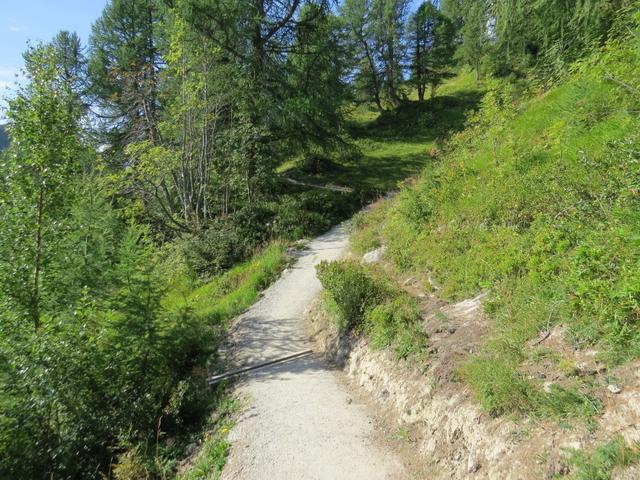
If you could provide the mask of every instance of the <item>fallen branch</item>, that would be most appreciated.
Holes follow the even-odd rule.
[[[244,367],[236,370],[213,376],[208,379],[208,384],[213,385],[223,380],[227,379],[255,370],[282,363],[307,356],[312,354],[313,350],[308,350],[300,352],[276,359],[264,362],[251,366]]]

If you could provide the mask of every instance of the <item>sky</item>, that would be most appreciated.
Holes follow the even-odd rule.
[[[26,49],[28,40],[35,42],[39,40],[48,41],[60,30],[74,31],[79,34],[85,46],[91,31],[91,25],[99,16],[108,0],[0,0],[0,123],[4,117],[3,112],[6,103],[1,99],[10,94],[20,76],[20,71],[23,65],[22,52]],[[412,0],[413,8],[419,4],[420,0]]]
[[[0,0],[0,98],[7,96],[10,92],[23,65],[22,52],[26,49],[27,41],[49,41],[58,31],[63,30],[75,31],[79,34],[85,45],[90,34],[92,24],[99,16],[108,0]],[[0,99],[0,121],[3,117],[1,109],[5,102]]]

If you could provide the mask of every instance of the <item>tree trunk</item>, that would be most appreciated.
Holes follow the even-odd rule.
[[[41,273],[42,251],[42,228],[44,205],[44,191],[43,187],[40,187],[37,209],[37,219],[35,245],[34,271],[33,280],[33,287],[31,308],[32,312],[31,312],[35,330],[38,330],[40,326],[40,291]]]
[[[378,75],[375,67],[375,63],[372,56],[368,45],[364,39],[360,41],[363,45],[371,73],[374,90],[374,100],[379,110],[382,111],[383,109],[381,101],[380,92],[380,88]]]
[[[422,76],[423,76],[421,43],[422,41],[419,28],[416,28],[416,42],[415,65],[415,72],[418,91],[418,98],[420,102],[424,101],[425,92],[425,88]]]

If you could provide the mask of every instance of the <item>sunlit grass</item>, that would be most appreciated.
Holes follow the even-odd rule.
[[[432,276],[440,287],[438,294],[451,302],[491,290],[484,309],[492,318],[492,333],[482,352],[471,358],[461,372],[480,404],[493,413],[519,413],[542,417],[580,417],[587,421],[602,408],[585,383],[544,392],[540,381],[522,374],[519,367],[527,357],[526,343],[554,324],[568,325],[568,340],[577,347],[597,349],[602,360],[614,365],[640,356],[640,335],[630,326],[640,309],[637,230],[640,225],[637,188],[638,129],[639,122],[634,98],[615,89],[592,70],[579,74],[543,96],[516,92],[523,99],[508,118],[504,105],[486,106],[475,127],[463,131],[437,152],[435,161],[426,165],[417,181],[379,209],[357,219],[352,242],[356,250],[365,251],[383,243],[399,272]],[[383,116],[365,128],[370,138],[361,140],[366,160],[372,162],[395,155],[405,160],[419,154],[419,148],[440,147],[435,139],[429,140],[425,131]],[[476,82],[470,73],[463,73],[441,88],[440,95],[458,96]],[[487,82],[499,94],[510,85]],[[601,68],[613,72],[620,66],[614,63]]]
[[[176,288],[167,294],[164,302],[166,307],[170,309],[179,309],[188,308],[192,315],[213,324],[232,318],[241,313],[258,299],[259,292],[275,280],[286,263],[286,244],[279,242],[274,242],[251,259],[212,279],[204,284],[185,294],[184,290]]]
[[[428,99],[424,102],[409,101],[396,108],[381,112],[369,105],[360,105],[348,112],[349,134],[359,153],[345,157],[331,158],[336,167],[324,173],[309,173],[296,162],[288,162],[278,170],[303,181],[325,184],[332,183],[351,187],[366,194],[381,194],[398,188],[399,183],[421,171],[433,160],[431,153],[453,132],[464,128],[468,112],[475,107],[480,96],[482,85],[470,80],[467,71],[451,79],[443,86],[434,99]]]

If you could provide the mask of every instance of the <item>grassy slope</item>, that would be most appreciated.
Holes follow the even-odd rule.
[[[283,166],[279,172],[300,180],[318,184],[337,184],[351,187],[367,196],[385,193],[396,188],[398,183],[417,173],[431,161],[430,152],[438,147],[452,132],[461,130],[465,125],[465,113],[477,105],[481,95],[479,86],[470,81],[471,74],[463,73],[441,88],[439,96],[424,103],[408,102],[397,109],[380,113],[363,106],[350,111],[347,132],[359,151],[345,158],[335,159],[329,169],[318,173],[311,173],[293,162]]]
[[[189,308],[194,316],[213,325],[223,324],[243,311],[257,300],[259,292],[265,288],[277,278],[286,262],[286,245],[276,241],[248,261],[237,266],[201,285],[195,287],[183,276],[178,275],[173,283],[173,287],[164,299],[164,306],[170,309]]]
[[[354,246],[362,252],[384,242],[398,270],[427,276],[430,272],[442,287],[441,294],[448,299],[464,298],[486,289],[492,292],[485,308],[493,320],[493,333],[482,352],[469,362],[463,373],[482,405],[493,413],[519,412],[540,415],[594,414],[598,407],[588,396],[588,384],[544,394],[539,385],[519,372],[519,366],[528,356],[525,343],[553,324],[568,324],[568,340],[580,348],[597,348],[601,358],[613,365],[640,356],[640,267],[640,181],[639,174],[640,150],[637,83],[640,52],[637,34],[609,47],[581,67],[567,83],[543,95],[527,95],[517,109],[513,107],[514,90],[508,86],[494,84],[472,126],[452,139],[440,155],[436,164],[425,169],[420,179],[393,201],[384,203],[373,213],[358,218]]]

